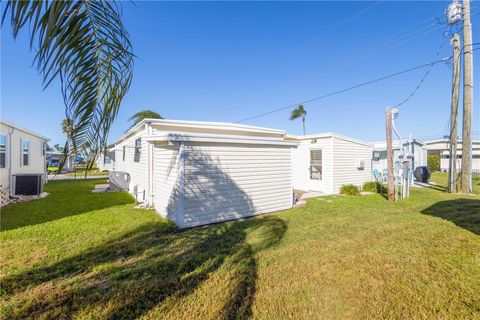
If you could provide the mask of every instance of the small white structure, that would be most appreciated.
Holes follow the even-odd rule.
[[[427,166],[427,150],[425,142],[416,139],[412,139],[402,142],[403,146],[403,150],[408,153],[413,155],[413,170],[419,166]],[[381,173],[387,171],[387,162],[386,141],[377,141],[375,142],[371,142],[374,146],[372,169],[377,171]],[[400,144],[398,140],[394,140],[392,144],[394,155],[394,162],[399,160],[399,155],[401,152],[400,148]]]
[[[293,185],[295,189],[306,191],[316,191],[328,194],[338,193],[342,185],[349,184],[360,186],[365,182],[372,180],[371,162],[373,147],[371,144],[333,133],[324,133],[302,136],[287,136],[286,139],[300,142],[298,147],[292,150],[292,167]]]
[[[436,155],[440,156],[440,171],[448,171],[449,167],[449,161],[450,155],[449,148],[450,144],[448,139],[440,139],[436,140],[426,141],[426,147],[428,155]],[[472,171],[475,173],[480,173],[480,140],[473,140],[472,143]],[[462,140],[459,140],[457,144],[457,170],[461,170],[462,146]]]
[[[102,171],[106,170],[111,171],[115,171],[115,154],[116,156],[115,148],[111,148],[113,149],[108,149],[107,152],[101,152],[98,156],[96,161],[96,165],[99,170]]]
[[[30,130],[21,127],[5,120],[1,118],[0,123],[0,173],[1,205],[6,204],[10,195],[36,194],[40,192],[45,181],[46,171],[46,144],[49,139]]]
[[[230,123],[145,119],[131,129],[115,142],[114,153],[114,167],[116,172],[125,172],[129,174],[129,191],[140,201],[155,208],[158,213],[174,221],[180,228],[196,226],[282,210],[293,206],[293,195],[291,171],[291,149],[297,146],[297,142],[284,140],[285,131]]]

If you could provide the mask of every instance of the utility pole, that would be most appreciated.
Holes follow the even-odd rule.
[[[393,157],[392,134],[392,112],[390,107],[386,107],[386,138],[387,160],[387,174],[388,192],[387,190],[388,197],[388,201],[392,202],[395,201],[394,192],[394,178]]]
[[[472,190],[472,133],[472,99],[473,77],[473,70],[472,35],[470,15],[470,0],[463,0],[463,45],[464,63],[463,86],[463,123],[462,146],[462,157],[461,180],[461,192],[466,193],[470,193]]]
[[[452,39],[453,49],[453,64],[452,87],[452,95],[450,125],[450,146],[449,150],[450,155],[449,164],[449,186],[448,190],[452,193],[457,192],[456,180],[457,180],[456,172],[457,154],[457,125],[459,89],[460,73],[460,37],[458,34],[454,34]]]

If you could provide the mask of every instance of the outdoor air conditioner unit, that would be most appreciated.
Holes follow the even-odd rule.
[[[43,192],[43,176],[42,172],[37,174],[13,174],[13,195],[24,196],[29,196],[33,195],[38,196]]]
[[[363,170],[365,167],[365,161],[360,159],[357,159],[356,162],[356,168],[360,170]]]

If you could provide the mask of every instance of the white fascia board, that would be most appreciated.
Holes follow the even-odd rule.
[[[296,146],[300,143],[293,141],[285,141],[280,139],[270,138],[256,138],[249,136],[236,136],[218,135],[196,134],[182,134],[166,133],[164,134],[155,135],[144,137],[145,141],[154,143],[157,142],[177,142],[181,141],[186,142],[200,142],[223,143],[251,144],[268,145],[277,145],[292,146]]]
[[[171,126],[179,126],[193,128],[209,129],[230,130],[250,132],[265,133],[270,133],[282,135],[285,135],[285,131],[283,130],[255,126],[224,122],[193,121],[185,120],[178,120],[156,119],[146,119],[143,121],[147,121],[154,125]]]
[[[7,126],[11,127],[29,134],[37,137],[41,139],[46,141],[50,141],[51,140],[47,137],[41,135],[28,129],[26,129],[11,122],[1,119],[0,122],[1,123]]]
[[[286,132],[283,130],[269,128],[244,125],[233,123],[217,122],[195,121],[178,120],[156,119],[144,119],[136,125],[130,129],[113,143],[116,144],[123,140],[135,132],[140,128],[143,128],[145,123],[149,123],[153,125],[160,125],[166,127],[178,126],[191,128],[206,129],[228,130],[233,131],[239,131],[257,133],[262,133],[277,134],[281,136],[284,136]]]
[[[288,140],[306,140],[317,139],[332,138],[337,138],[350,142],[358,144],[367,146],[373,148],[374,146],[373,144],[359,140],[345,136],[335,133],[331,132],[327,132],[325,133],[311,134],[303,136],[290,135],[286,135],[285,138]]]

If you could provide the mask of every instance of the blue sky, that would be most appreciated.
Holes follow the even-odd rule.
[[[121,135],[128,126],[127,117],[142,109],[153,109],[169,119],[220,121],[232,122],[318,96],[434,60],[439,47],[444,42],[438,57],[450,56],[452,50],[444,34],[449,28],[435,23],[434,17],[441,17],[449,1],[419,2],[343,2],[139,2],[135,5],[123,2],[123,19],[130,34],[136,56],[133,83],[110,133],[110,142]],[[59,126],[64,116],[64,107],[58,82],[43,90],[41,77],[32,66],[34,53],[29,51],[26,29],[16,41],[12,39],[10,27],[6,25],[2,30],[1,45],[1,117],[50,137],[53,143],[63,143],[64,138]],[[416,86],[427,69],[421,69],[407,74],[305,105],[307,112],[307,133],[332,131],[364,140],[384,139],[384,108],[402,101]],[[436,65],[415,95],[401,108],[397,126],[405,137],[410,133],[419,138],[438,137],[443,135],[449,115],[451,88],[451,65],[442,63]],[[245,122],[249,124],[284,129],[293,134],[301,134],[301,121],[288,121],[289,109]],[[480,110],[477,88],[474,99],[474,131],[479,139]],[[473,2],[474,43],[480,41],[478,30],[480,4]],[[479,50],[474,55],[476,70],[480,69]],[[479,89],[480,75],[475,71],[474,86]]]

